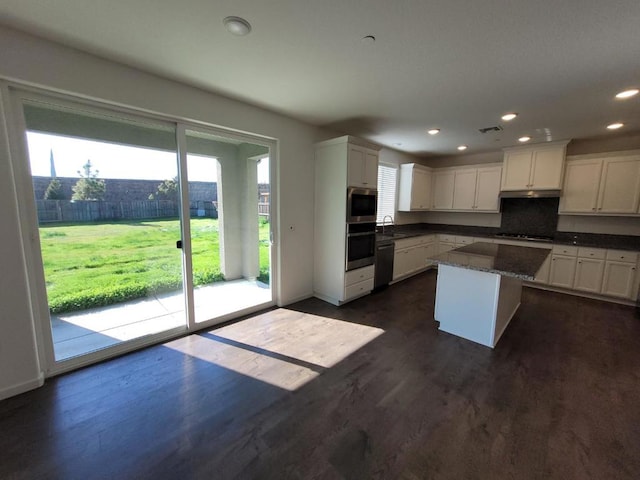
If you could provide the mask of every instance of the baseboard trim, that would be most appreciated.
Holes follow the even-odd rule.
[[[636,302],[626,299],[606,296],[595,294],[591,294],[587,292],[582,292],[580,291],[551,286],[550,285],[531,282],[524,282],[524,286],[533,288],[565,294],[569,295],[598,300],[630,306],[636,306]]]
[[[40,387],[44,384],[44,373],[40,372],[37,378],[5,388],[0,391],[0,401],[10,397],[15,396]]]

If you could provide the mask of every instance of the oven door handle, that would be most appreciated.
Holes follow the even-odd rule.
[[[348,232],[347,237],[356,237],[371,236],[375,236],[375,231],[373,232],[367,232],[353,233],[349,233]]]

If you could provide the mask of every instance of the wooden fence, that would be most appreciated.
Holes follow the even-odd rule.
[[[178,202],[164,200],[132,201],[115,202],[99,201],[40,200],[36,200],[36,204],[39,223],[74,222],[89,222],[111,220],[129,220],[159,218],[175,218],[179,216]],[[203,201],[190,202],[190,214],[192,218],[200,217],[213,218],[218,218],[217,202]],[[269,218],[269,203],[258,202],[258,215]]]
[[[164,200],[152,201],[129,201],[123,202],[89,201],[49,200],[36,200],[36,204],[39,223],[66,222],[86,222],[110,220],[127,220],[153,218],[169,218],[178,216],[178,207],[176,202]]]

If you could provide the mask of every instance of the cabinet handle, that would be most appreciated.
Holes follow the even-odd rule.
[[[582,262],[583,261],[578,261],[578,264],[581,264]]]
[[[596,207],[592,207],[592,210],[595,211],[596,209]]]

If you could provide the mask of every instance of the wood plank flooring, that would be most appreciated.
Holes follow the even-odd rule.
[[[436,330],[433,313],[436,274],[431,271],[339,308],[311,299],[125,356],[47,381],[43,388],[0,402],[0,479],[253,479],[640,479],[640,321],[634,308],[525,288],[522,306],[494,351]]]

